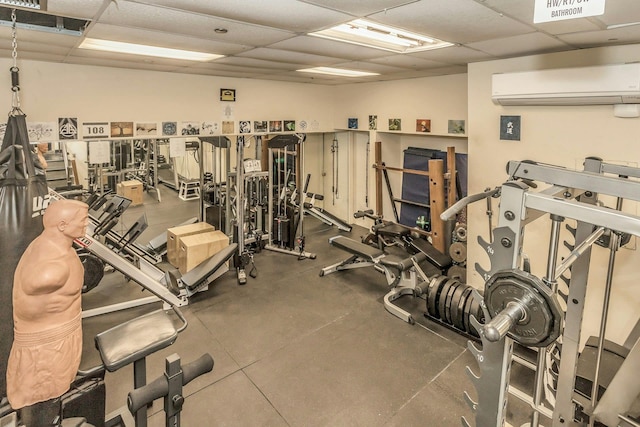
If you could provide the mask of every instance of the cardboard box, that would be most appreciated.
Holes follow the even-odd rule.
[[[127,198],[131,200],[131,206],[141,205],[143,202],[143,185],[140,181],[134,180],[130,180],[126,181],[123,181],[117,184],[117,194]]]
[[[205,232],[214,231],[216,227],[204,222],[195,223],[171,228],[167,229],[167,261],[175,267],[178,267],[178,262],[180,247],[179,249],[180,238],[191,235]]]
[[[229,245],[229,238],[222,231],[213,231],[195,234],[180,238],[180,254],[178,260],[178,268],[183,275],[207,259],[211,257]]]

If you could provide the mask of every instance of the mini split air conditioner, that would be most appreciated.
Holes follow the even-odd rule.
[[[502,105],[598,105],[621,104],[640,104],[640,63],[631,63],[600,66],[555,69],[498,74],[492,75],[492,99],[494,103]]]

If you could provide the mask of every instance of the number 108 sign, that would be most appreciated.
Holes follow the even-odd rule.
[[[96,122],[86,123],[86,122],[82,124],[82,134],[84,139],[94,139],[109,138],[109,134],[110,128],[108,122]]]

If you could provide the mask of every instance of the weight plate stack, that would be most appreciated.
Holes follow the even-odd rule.
[[[448,276],[439,276],[431,280],[428,290],[428,294],[426,300],[427,309],[427,313],[431,316],[435,318],[440,318],[438,310],[438,300],[442,289],[442,285],[448,280]]]

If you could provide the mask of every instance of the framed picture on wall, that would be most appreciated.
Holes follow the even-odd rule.
[[[377,115],[369,115],[369,130],[377,130]]]
[[[236,90],[234,89],[220,89],[220,101],[230,102],[234,102],[236,99]]]
[[[451,134],[465,134],[466,131],[465,126],[465,120],[448,120],[448,133]]]
[[[416,122],[416,132],[427,133],[431,131],[431,120],[429,119],[417,119]]]
[[[521,116],[500,116],[500,140],[505,140],[520,141],[521,123]]]

